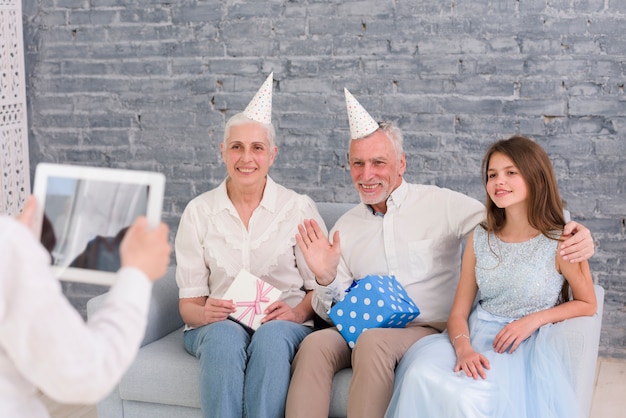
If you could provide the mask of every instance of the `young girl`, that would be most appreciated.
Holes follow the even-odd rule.
[[[487,214],[485,223],[476,227],[469,238],[463,258],[461,275],[448,322],[447,332],[423,338],[409,350],[397,368],[394,393],[386,417],[580,417],[569,373],[568,354],[558,322],[577,316],[593,315],[597,309],[591,274],[587,262],[573,263],[564,260],[557,254],[557,244],[563,239],[562,230],[565,223],[562,204],[550,160],[542,148],[527,138],[517,136],[494,143],[483,158],[482,170],[487,194]],[[478,304],[472,309],[479,289]]]

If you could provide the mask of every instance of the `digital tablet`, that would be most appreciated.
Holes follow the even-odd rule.
[[[147,216],[149,226],[156,227],[161,219],[165,180],[164,174],[154,172],[41,163],[36,168],[33,192],[38,204],[38,212],[34,224],[35,233],[51,254],[53,275],[63,280],[103,285],[111,285],[116,278],[116,273],[120,266],[119,246],[128,227],[141,215]]]

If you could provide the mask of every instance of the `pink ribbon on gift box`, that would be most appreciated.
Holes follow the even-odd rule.
[[[241,307],[248,307],[236,320],[240,321],[247,316],[245,315],[251,314],[248,322],[248,326],[252,327],[254,320],[257,315],[261,314],[261,309],[260,302],[269,302],[267,295],[274,287],[260,280],[257,280],[257,287],[256,296],[254,301],[246,301],[236,302],[236,306]],[[267,284],[267,289],[263,287]]]

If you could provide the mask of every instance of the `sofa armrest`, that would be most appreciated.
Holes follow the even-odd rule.
[[[569,352],[573,374],[574,388],[577,395],[578,402],[585,415],[589,414],[591,407],[596,371],[600,334],[602,322],[604,299],[604,289],[598,285],[594,285],[597,301],[597,310],[595,315],[572,318],[564,321],[564,332],[568,341]]]
[[[178,306],[179,299],[178,294],[178,288],[175,281],[175,276],[176,266],[170,266],[167,271],[164,277],[155,282],[152,291],[146,331],[144,338],[141,344],[143,346],[161,338],[179,328],[183,325]],[[87,304],[87,316],[89,317],[100,308],[107,294],[102,294],[89,300]]]

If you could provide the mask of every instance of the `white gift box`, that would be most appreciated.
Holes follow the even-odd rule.
[[[261,320],[264,316],[265,309],[271,304],[279,299],[282,293],[279,289],[276,288],[245,270],[241,270],[235,278],[233,282],[223,297],[226,300],[232,300],[236,305],[236,311],[230,316],[235,320],[248,327],[255,330],[261,325]]]

